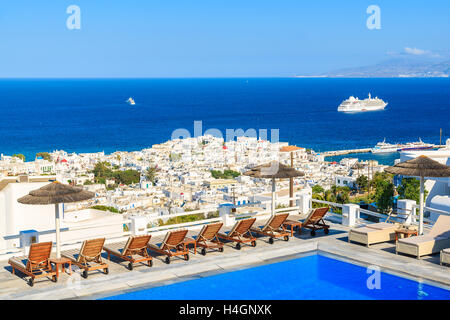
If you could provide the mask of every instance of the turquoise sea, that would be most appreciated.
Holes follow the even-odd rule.
[[[32,160],[37,152],[63,149],[69,152],[89,152],[104,151],[108,153],[118,150],[138,150],[170,139],[175,128],[185,128],[194,136],[194,121],[202,121],[202,132],[210,128],[217,128],[225,135],[226,129],[279,129],[279,140],[320,151],[371,147],[385,138],[387,142],[405,142],[421,140],[431,143],[439,143],[439,129],[443,129],[443,139],[450,137],[450,79],[442,78],[416,79],[322,79],[288,78],[228,78],[224,79],[59,79],[0,80],[0,154],[24,153],[28,160]],[[336,110],[341,101],[352,95],[364,98],[370,93],[383,99],[389,103],[385,111],[351,114],[341,114]],[[136,106],[130,106],[124,102],[131,96],[136,102]]]

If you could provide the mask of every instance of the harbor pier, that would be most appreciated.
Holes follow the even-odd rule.
[[[326,157],[342,155],[356,153],[367,153],[371,152],[371,148],[363,148],[359,149],[353,149],[345,150],[329,151],[321,153]]]

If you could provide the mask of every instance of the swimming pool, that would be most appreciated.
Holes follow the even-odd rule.
[[[110,300],[200,300],[237,299],[267,300],[322,299],[342,300],[355,299],[361,300],[372,299],[387,299],[391,300],[400,299],[420,300],[425,299],[450,299],[450,290],[422,283],[383,272],[375,273],[364,267],[338,260],[318,254],[314,254],[296,259],[263,265],[247,269],[224,273],[152,288],[122,294],[104,298]]]

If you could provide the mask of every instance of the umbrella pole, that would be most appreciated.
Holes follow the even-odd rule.
[[[292,199],[289,202],[289,207],[293,207],[294,205],[294,201],[292,200],[293,196],[293,188],[294,190],[293,178],[289,178],[289,197]],[[293,163],[294,161],[293,156],[293,152],[290,153],[291,159],[291,166],[293,169],[294,165]]]
[[[59,218],[60,220],[59,213],[59,204],[55,204],[55,221],[56,239],[56,254],[57,258],[61,258],[60,247],[60,223]]]
[[[423,220],[424,202],[424,177],[421,176],[420,179],[420,189],[419,208],[419,228],[418,232],[420,236],[421,235],[423,234]]]
[[[275,213],[275,197],[276,187],[276,183],[275,178],[272,178],[272,194],[271,211],[271,212],[272,217]]]

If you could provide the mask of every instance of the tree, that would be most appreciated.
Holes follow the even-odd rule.
[[[177,153],[171,153],[169,156],[170,161],[174,162],[179,160],[181,159],[181,155]]]
[[[356,184],[358,188],[359,189],[365,191],[368,185],[368,177],[364,175],[360,175],[356,180]]]
[[[336,197],[332,190],[326,190],[324,194],[324,200],[330,202],[336,202]]]
[[[140,180],[140,174],[139,172],[135,170],[130,169],[128,170],[122,171],[118,171],[114,172],[114,176],[116,179],[116,181],[122,184],[129,185],[134,183],[138,183]]]
[[[97,162],[95,166],[93,171],[96,181],[103,181],[114,176],[113,171],[110,169],[111,165],[109,162]]]
[[[321,201],[325,201],[325,197],[318,193],[313,193],[312,195],[312,199],[321,200]],[[323,206],[323,204],[319,203],[313,201],[312,203],[312,207],[315,208],[319,208]]]
[[[42,159],[50,161],[51,159],[51,157],[49,153],[47,152],[40,152],[36,154],[36,158],[37,158],[41,157]]]
[[[22,159],[23,162],[25,162],[25,156],[22,154],[15,154],[12,156],[20,159]]]
[[[324,188],[322,186],[318,185],[314,185],[312,188],[312,193],[315,194],[322,194],[324,192]]]
[[[349,202],[350,187],[340,187],[339,186],[338,191],[336,198],[336,202],[344,204]]]
[[[375,198],[377,205],[378,210],[383,213],[388,213],[391,208],[392,208],[393,204],[394,191],[394,187],[393,183],[389,181],[383,180],[384,181],[379,181],[376,187],[375,196]]]
[[[109,206],[99,205],[95,205],[90,207],[93,209],[104,211],[109,211],[115,213],[119,213],[119,209],[118,211],[116,208]]]
[[[232,170],[226,170],[223,172],[222,172],[218,170],[211,170],[211,175],[216,179],[231,179],[235,178],[240,175],[240,173]]]
[[[376,172],[370,182],[371,186],[372,187],[376,188],[379,183],[383,181],[388,181],[392,182],[393,180],[393,175],[385,172],[384,171],[382,172]]]
[[[148,181],[150,181],[154,186],[156,179],[156,167],[148,167],[145,173],[145,176]]]
[[[408,199],[416,201],[416,203],[419,203],[420,193],[420,182],[418,179],[414,178],[402,178],[401,184],[397,189],[399,196],[400,199]],[[429,191],[425,190],[424,198],[426,198],[428,192]]]
[[[138,183],[140,180],[140,173],[135,170],[128,170],[122,171],[118,170],[114,171],[111,168],[111,164],[107,162],[98,162],[95,166],[93,171],[95,178],[95,182],[105,184],[107,179],[114,179],[118,183],[129,185],[134,183]]]

